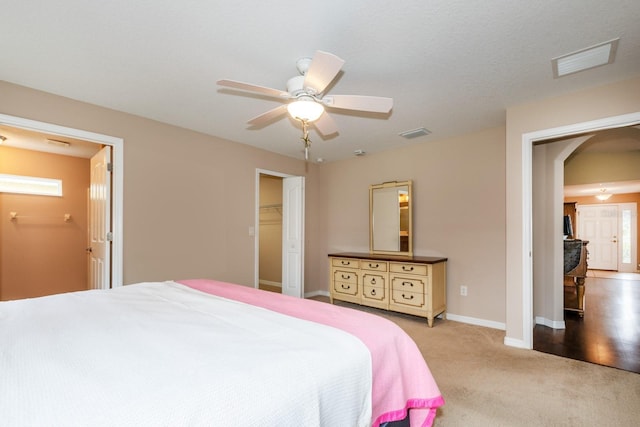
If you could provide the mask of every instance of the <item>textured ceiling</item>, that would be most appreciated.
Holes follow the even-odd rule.
[[[640,73],[640,2],[636,0],[542,0],[533,2],[494,0],[408,0],[397,3],[384,0],[350,1],[239,1],[111,0],[107,2],[22,0],[2,2],[0,79],[21,85],[180,126],[297,158],[303,158],[300,127],[286,117],[260,129],[250,129],[245,121],[279,105],[277,100],[217,87],[216,79],[232,79],[284,90],[288,79],[296,75],[295,60],[321,50],[336,54],[347,61],[329,93],[393,97],[395,103],[390,117],[353,113],[331,113],[340,130],[337,136],[325,140],[312,129],[312,157],[331,161],[351,156],[358,148],[369,153],[442,138],[504,124],[506,107],[636,76]],[[551,58],[620,37],[615,63],[554,80]],[[424,126],[433,133],[408,141],[397,133]]]

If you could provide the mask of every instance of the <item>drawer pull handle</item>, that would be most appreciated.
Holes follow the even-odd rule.
[[[347,266],[351,264],[350,263],[349,261],[341,261],[341,263],[343,266]]]
[[[379,266],[379,264],[374,264],[376,265],[369,263],[369,267],[372,268],[378,268]]]
[[[350,289],[350,285],[346,285],[346,286],[343,284],[341,284],[342,289],[346,290]]]
[[[350,279],[350,275],[346,275],[346,276],[343,274],[341,274],[342,279],[346,280]]]
[[[376,295],[376,290],[374,289],[371,290],[371,295],[374,296]]]
[[[412,287],[414,286],[412,282],[402,282],[403,287],[404,286],[408,286],[407,285]]]
[[[403,271],[413,271],[414,269],[414,267],[412,266],[408,268],[407,267],[403,265],[402,267]]]
[[[375,278],[372,278],[370,282],[373,286],[374,284],[375,286],[376,282]]]
[[[402,294],[402,296],[404,299],[411,300],[414,298],[414,295],[410,295],[409,297],[406,297],[405,294]]]

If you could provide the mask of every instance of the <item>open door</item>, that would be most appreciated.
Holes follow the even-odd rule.
[[[111,159],[111,146],[106,146],[91,158],[90,165],[89,212],[89,246],[87,250],[89,257],[89,289],[109,289],[111,285]]]
[[[282,268],[282,293],[288,295],[300,298],[304,296],[304,187],[304,177],[288,177],[283,180],[283,245]]]

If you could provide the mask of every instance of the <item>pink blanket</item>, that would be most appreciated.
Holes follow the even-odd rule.
[[[197,290],[272,310],[284,314],[338,328],[357,336],[371,351],[373,371],[372,410],[373,427],[376,427],[383,423],[404,419],[410,408],[411,426],[431,426],[436,414],[436,409],[444,404],[441,394],[415,342],[397,325],[381,317],[359,311],[311,300],[300,299],[233,284],[203,279],[178,281],[180,283]]]

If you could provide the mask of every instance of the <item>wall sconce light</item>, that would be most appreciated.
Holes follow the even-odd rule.
[[[611,194],[610,193],[606,193],[606,188],[602,188],[601,190],[600,188],[600,194],[595,195],[596,198],[601,201],[605,201],[609,199],[611,196]]]

